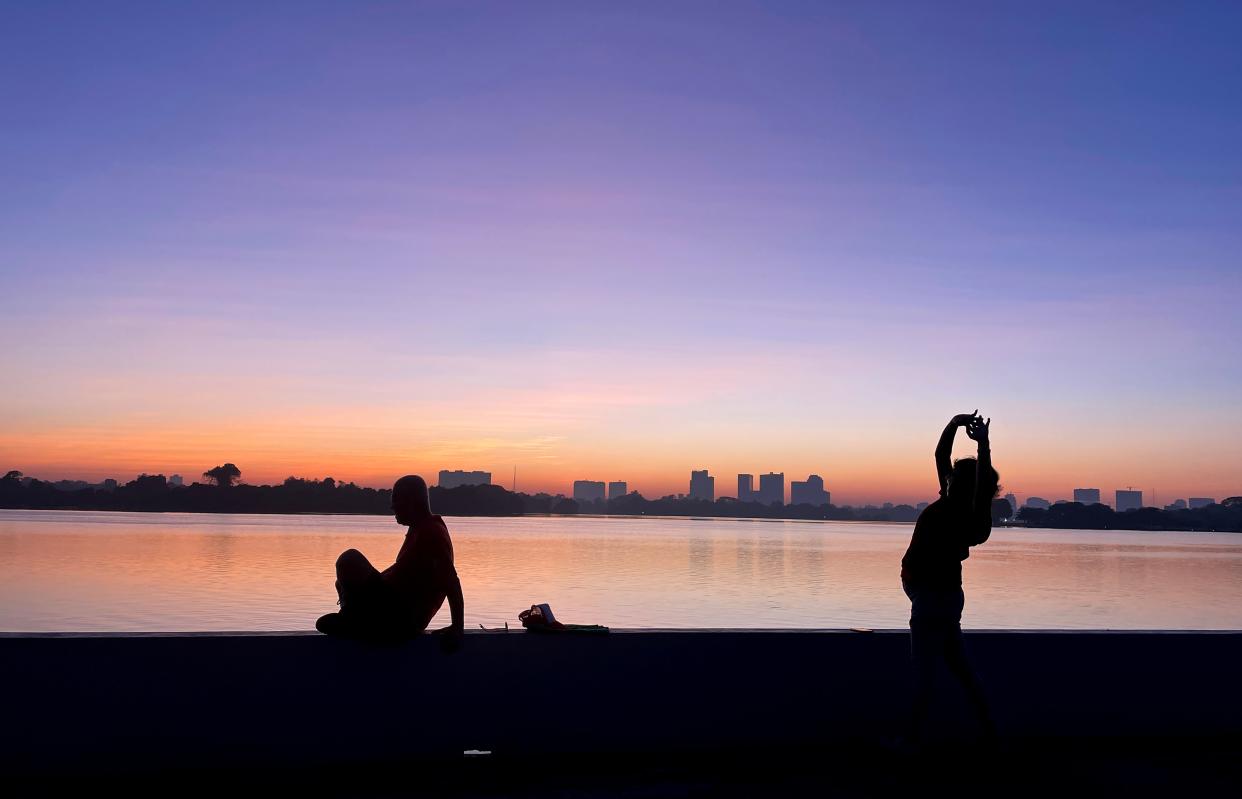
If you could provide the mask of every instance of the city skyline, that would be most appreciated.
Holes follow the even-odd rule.
[[[932,449],[946,418],[978,407],[993,420],[994,460],[1004,486],[1021,496],[1064,496],[1067,481],[1181,497],[1234,495],[1242,475],[1242,359],[1230,355],[1242,339],[1241,252],[1242,109],[1226,76],[1242,67],[1234,9],[1095,6],[951,10],[928,4],[654,5],[600,9],[507,5],[373,8],[167,6],[120,13],[18,2],[0,9],[9,124],[0,147],[0,278],[0,373],[0,469],[82,480],[155,470],[189,475],[231,460],[256,482],[317,473],[381,487],[409,471],[433,476],[443,463],[469,462],[525,489],[561,491],[582,475],[620,476],[650,495],[684,492],[690,467],[731,477],[758,468],[828,476],[840,502],[920,501],[936,494]]]
[[[714,488],[715,476],[708,470],[691,470],[689,491],[649,492],[630,485],[628,481],[576,479],[567,487],[533,488],[522,489],[522,493],[565,497],[583,501],[611,500],[633,492],[650,499],[679,497],[714,500],[721,499],[768,504],[775,500],[778,485],[783,485],[784,473],[771,473],[759,476],[769,478],[768,494],[753,488],[754,474],[737,473],[737,492],[716,494]],[[1066,502],[1086,504],[1100,503],[1114,509],[1161,508],[1168,510],[1183,508],[1195,509],[1214,504],[1218,498],[1188,495],[1165,502],[1154,494],[1130,487],[1113,491],[1113,499],[1105,498],[1099,488],[1074,488],[1063,494],[1052,492],[1046,497],[1035,494],[1018,495],[1002,488],[1002,498],[1009,502],[1015,512],[1024,507],[1043,509]],[[911,499],[880,495],[884,498],[834,498],[824,478],[811,473],[806,481],[790,481],[787,492],[783,490],[779,505],[797,505],[799,495],[807,505],[832,504],[836,506],[877,507],[908,505],[923,509],[935,495]],[[437,481],[429,484],[445,488],[492,484],[490,472],[479,470],[439,469]],[[25,479],[33,478],[59,484],[63,490],[89,487],[113,489],[127,481],[113,476],[92,481],[74,477],[51,478],[46,475],[24,474]],[[694,495],[695,478],[709,481],[700,485],[711,486],[712,496]],[[166,477],[170,486],[187,485],[181,475],[174,473]],[[147,469],[134,477],[164,476],[164,472]],[[278,484],[281,480],[238,480],[250,484]],[[364,487],[387,488],[389,484],[371,485],[361,483]],[[1224,496],[1242,495],[1242,491],[1234,490]],[[306,479],[308,475],[286,475]],[[338,483],[353,482],[343,478]]]

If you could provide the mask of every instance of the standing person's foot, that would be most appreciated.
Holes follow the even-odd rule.
[[[989,755],[997,755],[1002,753],[1003,745],[1002,739],[994,725],[990,725],[985,728],[980,737],[979,743],[981,751]]]
[[[905,757],[912,757],[920,754],[923,750],[922,742],[907,735],[885,736],[880,741],[880,746],[885,750],[893,754]]]

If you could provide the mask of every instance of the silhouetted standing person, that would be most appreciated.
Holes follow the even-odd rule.
[[[916,672],[916,694],[911,718],[910,741],[921,744],[932,695],[937,662],[943,662],[965,689],[978,720],[990,738],[996,734],[985,695],[965,653],[960,623],[964,604],[961,562],[969,557],[969,548],[987,542],[991,531],[991,503],[999,488],[999,476],[991,464],[989,433],[990,418],[986,422],[976,413],[955,415],[942,433],[935,455],[941,497],[921,512],[902,563],[901,577],[904,591],[911,600],[911,649]],[[963,458],[951,463],[952,448],[957,428],[965,426],[968,436],[978,444],[977,458]]]
[[[327,614],[317,621],[316,628],[325,634],[361,638],[400,638],[422,633],[447,599],[451,614],[451,627],[439,630],[446,648],[453,649],[459,644],[464,628],[464,598],[454,563],[452,542],[442,517],[431,513],[426,483],[420,476],[408,475],[399,479],[393,486],[392,507],[397,523],[410,527],[394,564],[381,573],[356,549],[347,550],[338,557],[336,567],[340,612]]]

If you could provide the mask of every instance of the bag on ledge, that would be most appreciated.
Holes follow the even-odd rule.
[[[552,633],[604,634],[609,633],[609,628],[599,625],[588,625],[564,624],[557,621],[550,607],[547,603],[532,605],[530,609],[518,613],[518,618],[526,629],[531,632]]]

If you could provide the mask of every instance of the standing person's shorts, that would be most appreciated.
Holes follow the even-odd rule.
[[[902,580],[903,590],[911,601],[911,614],[910,623],[912,628],[918,625],[953,626],[959,629],[964,605],[964,593],[961,587],[951,588],[932,588],[917,586]]]
[[[919,668],[925,671],[931,669],[934,662],[942,657],[955,661],[965,662],[961,626],[961,618],[964,605],[964,594],[962,588],[931,588],[913,585],[903,580],[903,589],[911,601],[912,609],[910,622],[911,638],[911,654]]]

